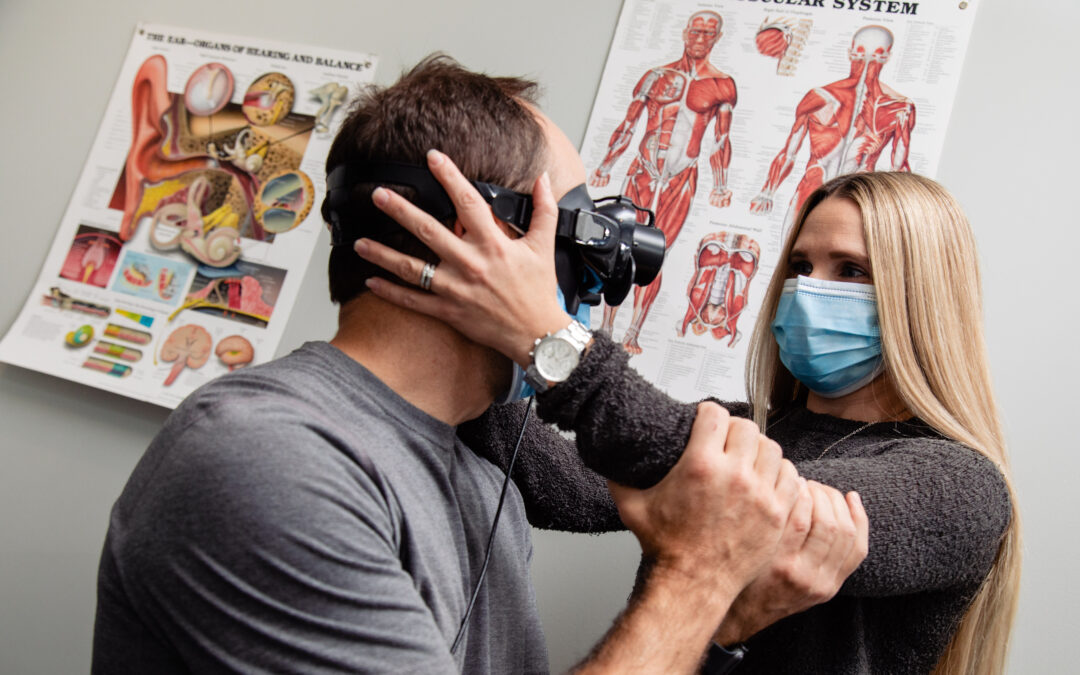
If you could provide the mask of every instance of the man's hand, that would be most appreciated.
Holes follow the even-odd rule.
[[[590,176],[589,181],[589,185],[595,187],[604,187],[610,182],[610,173],[598,168]]]
[[[758,427],[748,420],[730,417],[726,411],[714,403],[700,404],[688,446],[679,461],[660,483],[644,491],[608,484],[625,525],[638,537],[645,555],[653,561],[653,574],[670,572],[696,579],[706,579],[716,588],[737,593],[759,574],[775,553],[802,483],[793,465],[783,458],[779,446],[759,433]]]
[[[868,520],[857,492],[850,492],[845,496],[831,487],[808,481],[789,517],[777,554],[763,573],[742,592],[733,604],[713,639],[723,646],[744,641],[757,632],[781,619],[827,601],[835,595],[848,576],[861,564],[868,551]]]
[[[608,483],[624,523],[636,534],[650,567],[626,610],[602,642],[576,671],[580,674],[607,673],[696,673],[711,636],[737,594],[762,571],[775,552],[804,482],[789,461],[783,459],[778,445],[764,437],[750,420],[730,418],[727,412],[714,403],[701,403],[687,448],[679,461],[658,485],[643,491]]]

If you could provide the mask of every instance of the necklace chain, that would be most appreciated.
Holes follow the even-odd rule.
[[[820,459],[831,449],[842,442],[856,435],[871,426],[875,422],[868,422],[838,439],[826,447],[816,459]]]
[[[877,422],[870,421],[864,424],[852,431],[846,434],[829,445],[818,455],[816,459],[820,459],[833,448],[843,442],[860,433]],[[766,427],[766,433],[778,424],[782,422],[795,411],[790,411],[779,419],[774,421]]]

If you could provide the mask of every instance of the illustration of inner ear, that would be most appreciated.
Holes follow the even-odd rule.
[[[314,186],[309,177],[298,169],[279,173],[264,184],[258,195],[256,207],[256,219],[266,232],[275,234],[289,231],[301,223],[311,210],[314,200]]]
[[[207,116],[212,115],[222,110],[232,97],[235,84],[233,75],[227,67],[221,63],[211,62],[198,67],[190,76],[184,89],[184,102],[187,109],[192,115]]]
[[[227,185],[231,180],[230,175],[212,171],[186,173],[147,188],[141,210],[152,210],[149,241],[154,248],[165,251],[179,247],[199,262],[214,267],[225,267],[236,261],[241,254],[240,237],[238,227],[239,217],[230,204],[224,200],[226,190],[219,189],[222,181]],[[214,182],[219,183],[219,188],[214,189]]]
[[[755,43],[759,52],[765,56],[778,59],[777,74],[784,76],[794,76],[800,56],[805,46],[813,23],[811,19],[788,17],[767,17],[759,28],[755,38]]]
[[[329,82],[309,92],[321,104],[315,116],[315,132],[324,133],[328,131],[331,119],[336,111],[345,101],[348,91],[347,87],[333,82]]]
[[[245,94],[242,107],[243,114],[252,125],[261,126],[276,124],[291,112],[295,99],[295,87],[287,76],[279,72],[272,72],[264,75],[255,80],[248,88]]]
[[[715,340],[730,336],[727,347],[733,347],[742,335],[737,329],[738,318],[748,302],[750,282],[756,273],[760,256],[760,248],[756,241],[744,235],[732,235],[722,231],[706,235],[700,242],[694,259],[695,271],[687,291],[689,304],[686,314],[677,329],[678,337],[684,336],[688,325],[696,336],[711,331]]]

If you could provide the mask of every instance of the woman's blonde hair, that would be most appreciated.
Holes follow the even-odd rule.
[[[976,450],[996,463],[1009,487],[1013,507],[1011,523],[1002,540],[993,567],[961,621],[935,672],[953,674],[1003,673],[1017,603],[1021,564],[1020,522],[1002,428],[992,390],[983,333],[981,289],[975,242],[969,223],[954,198],[936,182],[911,173],[877,172],[847,175],[828,182],[807,198],[784,245],[749,345],[746,382],[755,420],[764,429],[768,413],[798,398],[800,385],[780,362],[770,325],[775,315],[792,247],[811,209],[831,197],[850,199],[860,208],[872,277],[877,295],[885,371],[909,411],[947,437]]]

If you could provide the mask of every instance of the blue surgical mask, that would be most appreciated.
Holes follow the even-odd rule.
[[[778,344],[780,360],[793,376],[815,393],[826,398],[836,398],[855,391],[869,383],[884,370],[875,289],[870,284],[817,280],[802,275],[785,281],[771,328]]]
[[[512,364],[513,370],[512,379],[507,391],[501,396],[496,399],[494,403],[500,405],[509,403],[532,396],[535,392],[534,388],[525,382],[525,371],[516,362]],[[591,306],[580,303],[574,318],[586,327],[590,327],[590,314]],[[557,288],[557,295],[560,305],[565,308],[566,306],[565,298],[561,290]]]

